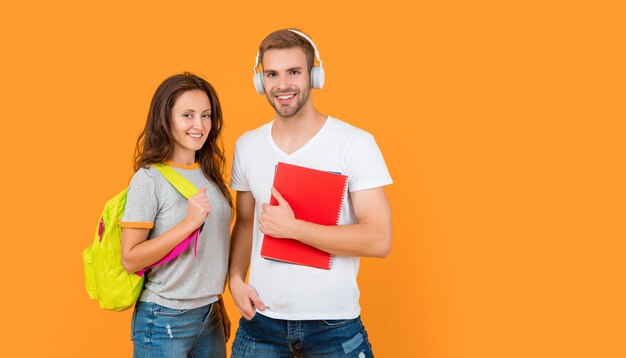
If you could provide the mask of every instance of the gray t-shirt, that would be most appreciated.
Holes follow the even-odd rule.
[[[211,211],[198,238],[197,257],[193,253],[193,243],[176,258],[164,264],[151,268],[147,273],[144,290],[138,300],[156,303],[163,306],[176,309],[190,309],[200,307],[216,301],[223,292],[228,263],[229,245],[229,233],[231,221],[231,209],[217,185],[207,179],[197,164],[186,168],[176,167],[170,164],[172,168],[200,189],[204,186],[207,190],[206,194],[211,204]],[[184,219],[187,214],[187,200],[165,178],[158,170],[151,167],[136,172],[130,183],[125,210],[121,223],[122,227],[151,228],[148,239],[157,237],[170,229]]]

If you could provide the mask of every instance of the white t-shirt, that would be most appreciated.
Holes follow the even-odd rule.
[[[372,135],[338,119],[328,117],[327,121],[315,136],[296,152],[287,155],[275,143],[271,135],[272,122],[244,134],[237,140],[230,187],[238,191],[251,191],[255,201],[255,215],[251,256],[249,283],[256,290],[267,309],[259,312],[272,318],[294,320],[335,319],[355,319],[360,313],[357,279],[360,257],[335,256],[330,270],[309,267],[264,259],[260,255],[263,237],[258,227],[258,217],[263,203],[269,203],[275,168],[278,161],[320,170],[340,173],[348,176],[348,193],[387,185],[393,183],[381,153]],[[356,223],[350,196],[346,195],[342,207],[339,225],[345,225]]]

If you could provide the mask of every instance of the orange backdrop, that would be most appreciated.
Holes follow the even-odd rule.
[[[273,113],[263,97],[254,94],[251,71],[258,42],[273,29],[292,26],[308,32],[318,44],[327,74],[326,89],[314,92],[315,104],[323,112],[348,121],[375,134],[396,183],[387,189],[394,210],[394,245],[387,259],[363,259],[360,275],[362,315],[378,357],[498,358],[505,357],[626,357],[626,290],[624,261],[626,200],[625,183],[626,8],[622,1],[388,1],[375,5],[354,1],[333,1],[232,4],[204,1],[139,3],[118,0],[106,2],[11,2],[0,5],[0,141],[2,157],[2,260],[0,356],[93,357],[130,356],[129,313],[101,312],[84,290],[80,252],[89,244],[104,201],[129,183],[134,142],[144,123],[152,93],[165,77],[186,70],[205,76],[217,87],[223,103],[226,123],[224,145],[230,159],[237,136],[271,119]],[[227,294],[228,309],[234,322],[240,317]]]

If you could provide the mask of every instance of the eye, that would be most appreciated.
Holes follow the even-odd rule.
[[[205,113],[207,114],[202,114],[204,115],[201,117],[206,118],[210,119],[211,117],[211,113]]]
[[[298,70],[294,70],[290,72],[290,74],[295,75],[301,74],[300,73],[300,71]]]
[[[276,73],[272,72],[268,72],[267,75],[268,78],[271,78],[276,77]]]
[[[182,116],[185,118],[192,118],[192,114],[188,113],[184,113]]]

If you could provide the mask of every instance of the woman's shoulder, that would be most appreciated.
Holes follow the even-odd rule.
[[[149,165],[148,166],[140,168],[134,173],[131,182],[131,186],[136,185],[146,185],[153,186],[158,185],[161,177],[157,169]]]
[[[133,179],[138,178],[144,179],[145,178],[152,178],[154,177],[154,173],[156,169],[149,165],[148,166],[140,168],[133,174]]]

